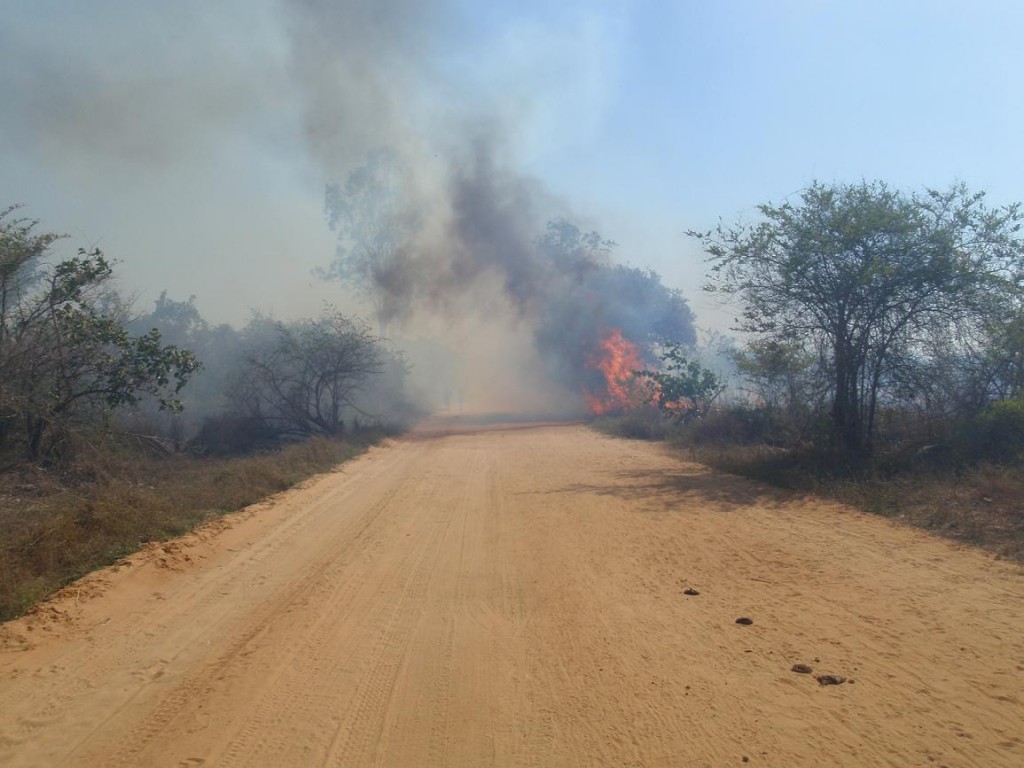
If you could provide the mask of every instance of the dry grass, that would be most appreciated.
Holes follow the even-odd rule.
[[[62,586],[96,568],[111,563],[147,543],[181,535],[209,519],[242,508],[354,456],[383,435],[370,433],[354,441],[331,441],[319,437],[268,454],[224,459],[197,458],[184,455],[156,458],[131,450],[108,447],[61,469],[24,466],[0,473],[0,620],[11,619]]]
[[[1024,475],[1019,467],[990,464],[982,464],[947,473],[917,472],[886,479],[876,478],[834,484],[829,495],[863,509],[897,519],[996,552],[1000,556],[1024,562]]]
[[[836,456],[809,448],[795,450],[757,443],[695,442],[685,428],[669,435],[667,439],[682,458],[780,487],[836,500],[874,514],[888,517],[996,552],[1000,556],[1024,562],[1024,475],[1020,463],[996,463],[944,456],[928,460],[915,459],[915,453],[879,457],[869,464],[846,466]],[[657,430],[647,429],[645,417],[636,428],[627,416],[595,422],[595,427],[615,435],[645,439],[666,439]]]
[[[833,499],[871,513],[891,518],[996,552],[1000,556],[1024,562],[1024,474],[1019,467],[985,463],[955,468],[905,467],[897,471],[875,467],[859,468],[855,471],[833,465],[823,456],[798,456],[782,449],[763,446],[721,446],[692,449],[680,447],[687,457],[718,469],[759,480],[777,486]]]

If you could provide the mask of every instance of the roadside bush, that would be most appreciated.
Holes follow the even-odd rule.
[[[1019,461],[1024,455],[1024,398],[996,401],[964,428],[963,447],[969,456],[980,457],[999,463],[1007,463]]]

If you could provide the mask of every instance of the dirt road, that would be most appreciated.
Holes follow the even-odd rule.
[[[607,438],[575,425],[464,426],[437,422],[274,500],[87,578],[35,615],[0,627],[0,764],[7,766],[732,766],[1019,766],[1024,764],[1024,580],[1019,567],[844,508],[795,498],[668,458],[657,446]],[[822,673],[847,677],[844,684],[819,686]],[[810,675],[790,670],[798,662],[814,668]]]

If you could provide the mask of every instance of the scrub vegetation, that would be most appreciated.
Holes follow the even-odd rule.
[[[1024,453],[1024,242],[1019,234],[1023,217],[1019,204],[991,209],[983,196],[959,184],[946,191],[906,194],[879,182],[846,185],[813,184],[794,202],[761,205],[759,221],[690,234],[703,244],[712,265],[707,290],[724,295],[741,307],[738,328],[746,342],[729,350],[734,385],[710,407],[684,395],[666,408],[663,392],[693,390],[704,379],[706,392],[717,392],[714,377],[693,364],[664,368],[650,408],[621,409],[597,422],[604,430],[632,437],[670,440],[700,462],[787,488],[831,496],[1020,558],[1024,557],[1024,481],[1019,470]]]
[[[414,415],[403,391],[406,366],[389,345],[358,321],[328,307],[319,316],[286,323],[257,314],[241,329],[207,324],[191,301],[175,301],[162,294],[150,313],[140,314],[114,289],[114,263],[97,249],[56,261],[50,248],[61,236],[37,232],[38,224],[11,208],[0,212],[0,620],[12,617],[83,573],[112,562],[146,544],[180,534],[213,517],[244,507],[355,455]]]

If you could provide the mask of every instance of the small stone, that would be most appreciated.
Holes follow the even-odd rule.
[[[741,617],[736,619],[735,623],[742,625],[752,625],[754,621],[750,618],[746,617]]]
[[[683,594],[690,596],[696,596],[700,594],[699,591],[691,587],[684,590]]]
[[[792,666],[791,669],[794,672],[802,674],[809,674],[814,671],[809,665],[801,663],[797,663]]]
[[[821,686],[829,685],[839,685],[847,681],[843,676],[827,674],[828,675],[820,675],[815,677]]]
[[[747,756],[743,756],[742,758],[742,762],[745,763],[749,763],[749,757]]]

